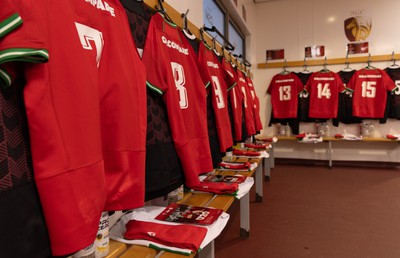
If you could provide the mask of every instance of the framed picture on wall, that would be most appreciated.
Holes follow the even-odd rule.
[[[272,50],[267,50],[266,53],[266,59],[267,61],[274,60],[284,59],[285,57],[284,49],[274,49]]]
[[[369,53],[369,43],[367,42],[360,42],[356,43],[348,43],[347,46],[347,53],[351,55],[354,54],[360,54]]]
[[[325,55],[325,47],[322,45],[317,45],[313,46],[306,46],[305,49],[305,58],[311,58],[320,57],[324,57]]]

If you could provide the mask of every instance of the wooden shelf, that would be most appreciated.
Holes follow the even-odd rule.
[[[350,57],[348,59],[344,58],[320,59],[305,60],[297,61],[277,62],[272,62],[260,63],[256,66],[260,69],[276,68],[291,67],[303,67],[304,65],[311,66],[316,66],[331,65],[346,64],[346,62],[350,64],[353,63],[367,63],[368,61],[372,62],[376,62],[391,61],[394,59],[400,59],[400,54],[390,54],[386,55],[378,55]]]

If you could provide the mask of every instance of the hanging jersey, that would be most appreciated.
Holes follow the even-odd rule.
[[[4,85],[0,83],[0,169],[0,206],[3,212],[0,213],[0,221],[3,221],[2,227],[2,231],[7,233],[0,234],[0,244],[2,251],[2,256],[7,257],[30,257],[33,255],[36,257],[45,258],[50,257],[51,253],[47,230],[44,219],[37,191],[34,183],[26,114],[23,104],[22,93],[24,82],[21,78],[16,78],[15,84],[10,87],[3,87]]]
[[[298,121],[301,122],[314,122],[317,120],[314,118],[310,118],[308,114],[309,114],[309,102],[310,98],[309,97],[309,93],[303,88],[303,89],[298,95]],[[310,72],[297,72],[299,73],[295,73],[295,74],[301,81],[304,87],[307,83],[309,78],[310,78],[312,73]]]
[[[143,56],[143,61],[148,68],[148,87],[157,93],[162,94],[167,107],[168,117],[175,146],[185,173],[186,184],[197,183],[199,178],[194,179],[193,175],[198,175],[202,173],[212,171],[213,167],[210,152],[207,129],[206,91],[201,77],[197,69],[193,69],[196,65],[194,57],[195,55],[189,44],[175,24],[166,21],[160,13],[156,13],[151,19]],[[192,183],[188,180],[194,180]]]
[[[211,91],[210,87],[206,87],[207,97],[207,124],[209,139],[211,155],[212,159],[213,167],[216,167],[218,163],[222,162],[222,153],[220,152],[220,148],[219,139],[218,139],[215,113],[213,109],[213,104]],[[191,34],[185,30],[182,30],[184,36],[185,36],[196,55],[198,55],[200,42],[195,35]],[[200,67],[198,60],[196,59],[199,71],[202,71],[203,82],[206,83],[210,80],[206,78],[208,77]]]
[[[338,126],[339,122],[341,122],[347,124],[354,124],[361,123],[361,119],[353,116],[353,109],[352,111],[353,103],[353,92],[349,89],[347,87],[347,83],[348,83],[355,72],[355,70],[346,71],[341,71],[337,72],[340,77],[346,89],[346,90],[340,93],[339,96],[339,107],[337,119],[333,119],[333,125]]]
[[[250,91],[249,91],[245,76],[243,72],[239,70],[237,70],[238,82],[237,88],[242,92],[243,98],[244,118],[243,122],[247,132],[248,136],[248,137],[256,134],[253,109],[253,102]]]
[[[146,164],[145,187],[145,201],[159,197],[164,196],[184,183],[183,175],[183,171],[173,144],[169,125],[166,112],[166,108],[161,96],[147,89],[147,122],[146,145]],[[145,42],[149,24],[152,12],[148,6],[141,1],[121,0],[121,4],[124,6],[130,26],[132,35],[138,49],[138,53],[143,53],[143,49]]]
[[[21,36],[31,35],[40,36],[51,55],[49,63],[41,65],[26,65],[25,71],[27,83],[24,89],[24,95],[28,118],[35,177],[49,232],[53,255],[64,255],[73,253],[93,243],[97,233],[99,219],[103,210],[115,210],[130,209],[144,205],[144,191],[145,137],[146,128],[145,91],[145,71],[129,34],[129,29],[125,14],[119,1],[111,0],[100,2],[96,5],[91,2],[76,0],[60,2],[42,0],[34,2],[19,0],[17,6],[19,13],[26,9],[28,14],[24,17],[21,13],[24,23],[20,28]],[[25,49],[32,49],[32,45],[24,43]],[[16,37],[15,46],[20,47],[21,43]],[[59,19],[59,10],[63,10],[63,18]],[[42,28],[41,32],[33,29]]]
[[[200,68],[207,72],[207,75],[210,82],[210,87],[213,111],[214,111],[220,148],[220,152],[226,152],[226,149],[232,147],[233,143],[232,135],[230,130],[231,128],[228,111],[228,99],[227,86],[223,77],[222,71],[219,63],[216,56],[210,48],[203,43],[201,43],[199,47],[198,59]]]
[[[336,73],[330,71],[328,72],[319,72],[313,73],[309,79],[307,84],[305,88],[310,94],[310,99],[309,116],[312,118],[317,118],[328,119],[337,117],[339,93],[344,91],[345,89],[342,82],[340,78]]]
[[[246,76],[246,80],[253,102],[253,111],[255,124],[255,128],[257,132],[260,132],[263,128],[260,116],[260,104],[259,99],[255,91],[255,89],[253,83],[253,82],[249,76]]]
[[[271,95],[271,103],[273,115],[274,118],[278,119],[297,118],[298,95],[303,88],[303,86],[299,78],[293,73],[289,73],[287,74],[276,74],[272,79],[268,88],[267,93]]]
[[[390,102],[388,117],[390,118],[394,118],[400,120],[400,68],[398,67],[394,68],[388,67],[385,70],[386,72],[389,76],[394,82],[397,87],[396,90],[392,91],[389,96],[389,104]]]
[[[347,87],[354,91],[353,100],[353,112],[354,116],[366,118],[384,118],[388,91],[393,91],[396,89],[396,85],[386,72],[380,69],[361,69],[355,73],[347,85]]]
[[[16,10],[13,6],[9,1],[10,0],[3,0],[2,3],[2,7],[0,10],[0,38],[4,37],[5,36],[16,28],[22,24],[22,19]]]
[[[224,77],[226,82],[228,86],[228,98],[229,102],[228,109],[232,130],[231,128],[233,139],[236,142],[241,141],[242,137],[242,113],[241,104],[242,100],[242,96],[236,92],[237,90],[237,76],[235,71],[230,62],[223,58],[221,62],[224,73]]]

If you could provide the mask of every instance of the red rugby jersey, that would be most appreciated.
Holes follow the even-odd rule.
[[[223,67],[226,72],[227,80],[232,80],[236,83],[232,87],[228,88],[228,93],[229,103],[231,107],[233,117],[234,139],[236,141],[242,141],[242,129],[243,107],[242,109],[243,101],[243,96],[238,85],[238,80],[237,73],[229,62],[224,58],[222,62]]]
[[[259,99],[255,91],[255,90],[252,79],[251,80],[250,76],[246,76],[246,80],[253,102],[253,111],[255,124],[255,128],[257,132],[260,132],[263,128],[260,116],[260,104]]]
[[[25,23],[17,31],[20,37],[14,37],[14,47],[29,50],[37,46],[41,41],[51,54],[50,62],[39,65],[27,65],[25,70],[27,83],[24,89],[24,94],[29,126],[35,178],[49,232],[53,255],[63,255],[73,253],[93,243],[98,229],[98,221],[103,210],[131,209],[144,205],[144,174],[146,119],[146,104],[145,69],[138,56],[130,36],[125,14],[118,0],[92,2],[79,0],[63,1],[20,1],[15,5]],[[40,37],[38,41],[27,41],[26,36]],[[60,9],[64,15],[59,17]]]
[[[365,68],[355,72],[355,73],[347,85],[347,87],[353,90],[353,115],[358,117],[369,118],[384,118],[387,96],[387,91],[392,91],[396,89],[396,85],[390,78],[385,71],[378,69],[365,69]]]
[[[238,70],[237,69],[238,80],[238,84],[237,86],[240,90],[243,96],[243,103],[245,120],[245,124],[248,136],[255,135],[256,133],[254,118],[253,107],[253,102],[251,94],[246,81],[245,75],[242,71]]]
[[[208,79],[211,83],[212,103],[214,112],[216,119],[216,125],[220,148],[220,152],[226,152],[226,149],[232,147],[233,143],[231,128],[228,111],[228,99],[227,86],[223,76],[221,65],[219,62],[212,49],[205,45],[205,43],[200,43],[198,57],[199,63],[202,70],[206,71]]]
[[[143,61],[148,69],[147,85],[152,90],[162,95],[166,104],[169,122],[171,129],[173,141],[182,165],[186,178],[186,183],[189,187],[194,184],[198,184],[198,178],[192,176],[211,171],[213,169],[207,129],[206,90],[195,61],[195,54],[184,36],[175,24],[166,21],[160,13],[156,13],[151,19],[143,54]]]
[[[312,74],[307,83],[305,87],[308,92],[310,92],[309,117],[312,118],[323,118],[328,119],[337,117],[338,107],[339,93],[345,90],[343,83],[338,74],[331,71],[326,72],[317,72]]]
[[[303,89],[303,85],[299,78],[293,73],[288,73],[286,74],[276,74],[272,79],[268,88],[267,93],[271,95],[271,100],[272,110],[274,118],[280,119],[295,118],[297,117],[298,103],[298,95],[301,91]]]

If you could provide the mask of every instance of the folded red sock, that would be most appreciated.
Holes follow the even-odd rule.
[[[395,140],[399,138],[395,136],[390,134],[388,134],[385,136],[389,139]]]
[[[217,194],[231,194],[235,193],[238,189],[238,184],[236,183],[215,182],[214,182],[200,182],[199,184],[191,187],[191,189],[199,191],[207,192]]]
[[[131,240],[146,240],[168,246],[186,249],[189,249],[195,252],[198,250],[207,233],[207,229],[203,227],[196,226],[183,224],[181,225],[169,225],[151,222],[140,221],[134,220],[130,220],[126,226],[126,232],[124,238]]]
[[[249,162],[236,162],[238,163],[230,162],[221,162],[217,164],[217,165],[223,168],[235,170],[233,169],[249,169],[251,167],[251,163]]]
[[[249,148],[258,149],[265,149],[270,145],[268,144],[245,144],[245,147]]]
[[[240,156],[260,156],[261,154],[262,153],[254,151],[250,151],[238,150],[234,149],[233,151],[233,155]]]

